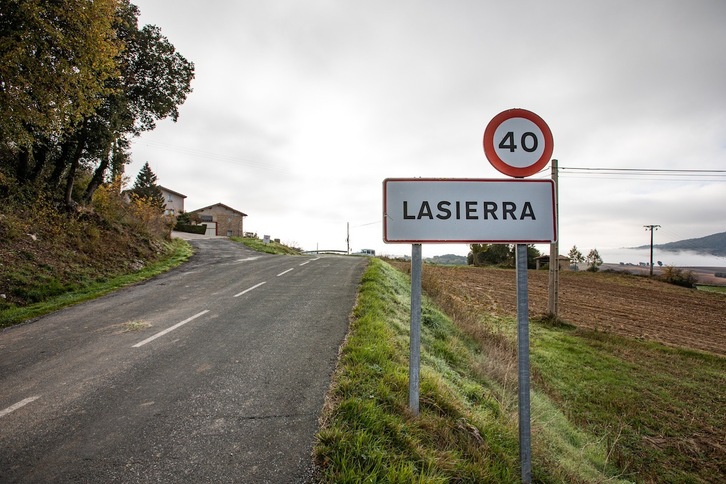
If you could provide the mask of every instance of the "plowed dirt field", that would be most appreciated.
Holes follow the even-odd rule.
[[[705,351],[726,356],[726,295],[699,291],[676,286],[645,277],[614,273],[564,272],[560,272],[559,319],[578,327],[610,332],[624,336],[659,342],[667,345]],[[425,277],[432,276],[454,297],[484,312],[516,316],[516,283],[514,270],[471,267],[432,266],[427,264],[424,268]],[[548,271],[529,271],[529,316],[543,315],[547,312],[548,292]]]

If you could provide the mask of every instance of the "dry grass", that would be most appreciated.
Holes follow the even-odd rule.
[[[609,460],[620,468],[624,477],[640,482],[722,482],[726,474],[726,419],[722,410],[726,404],[726,297],[722,294],[710,294],[626,274],[594,273],[561,273],[560,316],[565,321],[554,321],[544,316],[547,302],[547,272],[529,271],[530,314],[534,315],[531,326],[531,354],[534,389],[545,392],[562,410],[569,420],[607,443]],[[516,283],[514,270],[425,265],[423,275],[424,290],[454,321],[459,328],[477,341],[488,358],[478,361],[478,370],[516,392]],[[393,263],[399,270],[410,272],[410,263]],[[533,430],[547,433],[548,427],[534,422]]]

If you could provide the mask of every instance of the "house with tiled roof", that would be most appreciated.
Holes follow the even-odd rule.
[[[221,203],[216,204],[201,208],[190,212],[190,215],[196,215],[201,224],[207,224],[207,235],[232,236],[237,236],[242,237],[244,233],[243,225],[246,214],[233,208]]]

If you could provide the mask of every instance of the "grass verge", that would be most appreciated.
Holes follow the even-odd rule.
[[[650,342],[577,327],[562,321],[542,318],[531,322],[531,355],[534,395],[544,395],[559,408],[568,421],[597,438],[607,449],[607,461],[618,468],[619,475],[626,479],[639,482],[726,482],[726,453],[723,448],[726,437],[726,358],[708,353],[669,347]],[[502,384],[516,381],[516,321],[513,317],[497,316],[472,309],[472,301],[482,297],[481,293],[453,293],[451,279],[444,285],[425,268],[423,280],[424,289],[447,314],[453,315],[456,326],[478,343],[484,353],[497,356],[483,362],[483,372]],[[532,427],[551,432],[552,426],[544,422],[537,409]],[[682,297],[691,297],[692,293],[684,289]],[[554,433],[564,437],[567,433],[558,431]],[[535,456],[543,451],[534,447]],[[629,323],[624,315],[623,324]]]
[[[264,253],[286,255],[300,255],[301,253],[300,249],[297,249],[271,240],[269,243],[265,244],[263,240],[251,237],[240,237],[234,236],[229,238],[236,242],[241,243],[252,250]]]
[[[697,284],[695,288],[701,291],[714,292],[724,294],[726,294],[726,286],[707,285],[701,284]]]
[[[408,331],[410,315],[410,282],[406,276],[378,259],[372,259],[363,279],[351,326],[328,397],[314,453],[322,482],[517,482],[519,478],[519,458],[516,399],[516,381],[501,380],[486,373],[492,359],[500,356],[482,347],[476,340],[459,329],[425,297],[422,318],[422,355],[419,417],[408,413]],[[615,471],[608,463],[608,449],[604,442],[573,426],[543,393],[533,392],[533,479],[538,482],[602,482],[613,478]]]
[[[0,328],[14,325],[29,319],[35,318],[62,308],[101,296],[119,288],[145,280],[167,271],[187,260],[192,254],[192,246],[180,239],[175,239],[167,243],[168,255],[157,262],[148,265],[137,271],[109,277],[79,285],[71,286],[64,286],[63,294],[52,296],[40,302],[20,307],[12,307],[0,310]]]
[[[723,410],[726,406],[726,359],[719,356],[660,345],[587,330],[535,327],[532,348],[532,364],[541,388],[551,397],[571,420],[606,441],[612,461],[628,479],[638,482],[723,482],[726,477],[726,454],[723,449],[726,421]]]

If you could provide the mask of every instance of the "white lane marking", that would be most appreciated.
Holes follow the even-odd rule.
[[[261,282],[233,296],[235,298],[240,296],[257,288],[265,284],[267,282]]]
[[[242,262],[255,260],[261,257],[259,256],[253,256],[242,259],[239,259],[234,262]]]
[[[300,264],[299,265],[299,266],[303,266],[311,262],[311,260],[308,260],[304,262]]]
[[[277,277],[281,276],[293,270],[293,268],[291,268],[281,273],[277,274]]]
[[[142,346],[152,341],[157,338],[162,336],[197,318],[209,312],[209,310],[205,310],[201,312],[160,332],[132,346],[137,348]]]
[[[1,418],[14,411],[40,398],[40,396],[34,396],[25,399],[12,405],[4,410],[0,411],[0,418]]]

